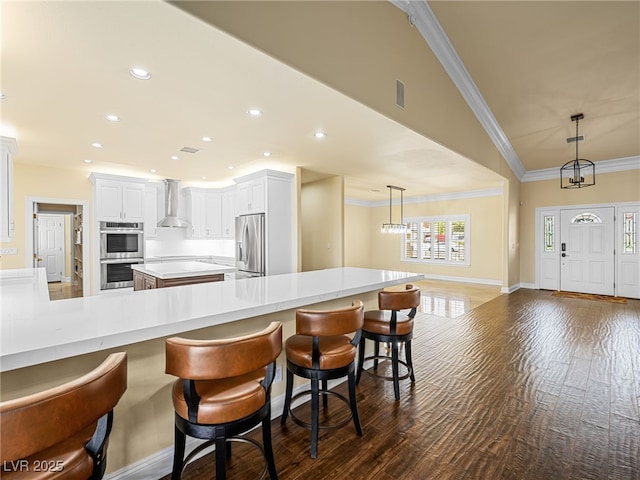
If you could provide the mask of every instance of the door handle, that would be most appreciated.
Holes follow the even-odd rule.
[[[567,256],[565,252],[562,252],[561,255],[562,257],[566,257]]]

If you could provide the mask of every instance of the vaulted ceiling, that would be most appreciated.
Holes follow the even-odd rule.
[[[408,166],[421,181],[404,185],[415,196],[499,187],[500,176],[420,135],[164,2],[1,2],[2,33],[0,78],[2,135],[17,137],[19,152],[14,161],[20,163],[158,178],[168,177],[215,186],[230,184],[232,178],[264,167],[293,171],[297,165],[313,171],[344,175],[347,196],[368,200],[386,199],[385,184],[393,182],[394,171]],[[573,158],[575,146],[565,141],[576,133],[569,116],[583,111],[585,118],[580,124],[580,156],[596,162],[640,156],[640,1],[504,2],[432,2],[428,3],[525,171],[555,168]],[[127,71],[134,65],[146,66],[154,76],[146,82],[132,78]],[[264,114],[256,119],[245,112],[258,107]],[[122,120],[110,123],[104,116],[116,113]],[[313,138],[317,129],[329,134],[324,140]],[[179,151],[184,146],[199,149],[196,155]]]

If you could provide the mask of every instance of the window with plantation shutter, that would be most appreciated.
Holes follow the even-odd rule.
[[[404,246],[405,258],[410,259],[418,259],[418,223],[407,223],[408,230],[405,235]]]
[[[457,215],[453,216],[424,217],[405,219],[408,230],[403,237],[403,243],[402,260],[408,262],[457,265],[469,265],[469,244],[468,240],[469,230],[469,215]]]

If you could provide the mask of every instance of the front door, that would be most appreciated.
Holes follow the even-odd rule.
[[[64,240],[64,216],[53,214],[37,214],[38,226],[37,230],[38,234],[38,248],[37,257],[40,261],[38,266],[46,268],[47,282],[58,282],[62,280],[63,262],[64,254],[63,250]]]
[[[566,291],[608,295],[614,295],[615,262],[614,257],[614,237],[615,233],[614,220],[614,207],[600,207],[600,208],[561,209],[560,264],[560,290]]]

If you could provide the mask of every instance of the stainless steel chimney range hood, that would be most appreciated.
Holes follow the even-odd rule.
[[[157,223],[157,227],[187,228],[192,226],[188,222],[178,217],[179,189],[178,191],[179,180],[169,179],[164,179],[165,187],[165,217]]]

